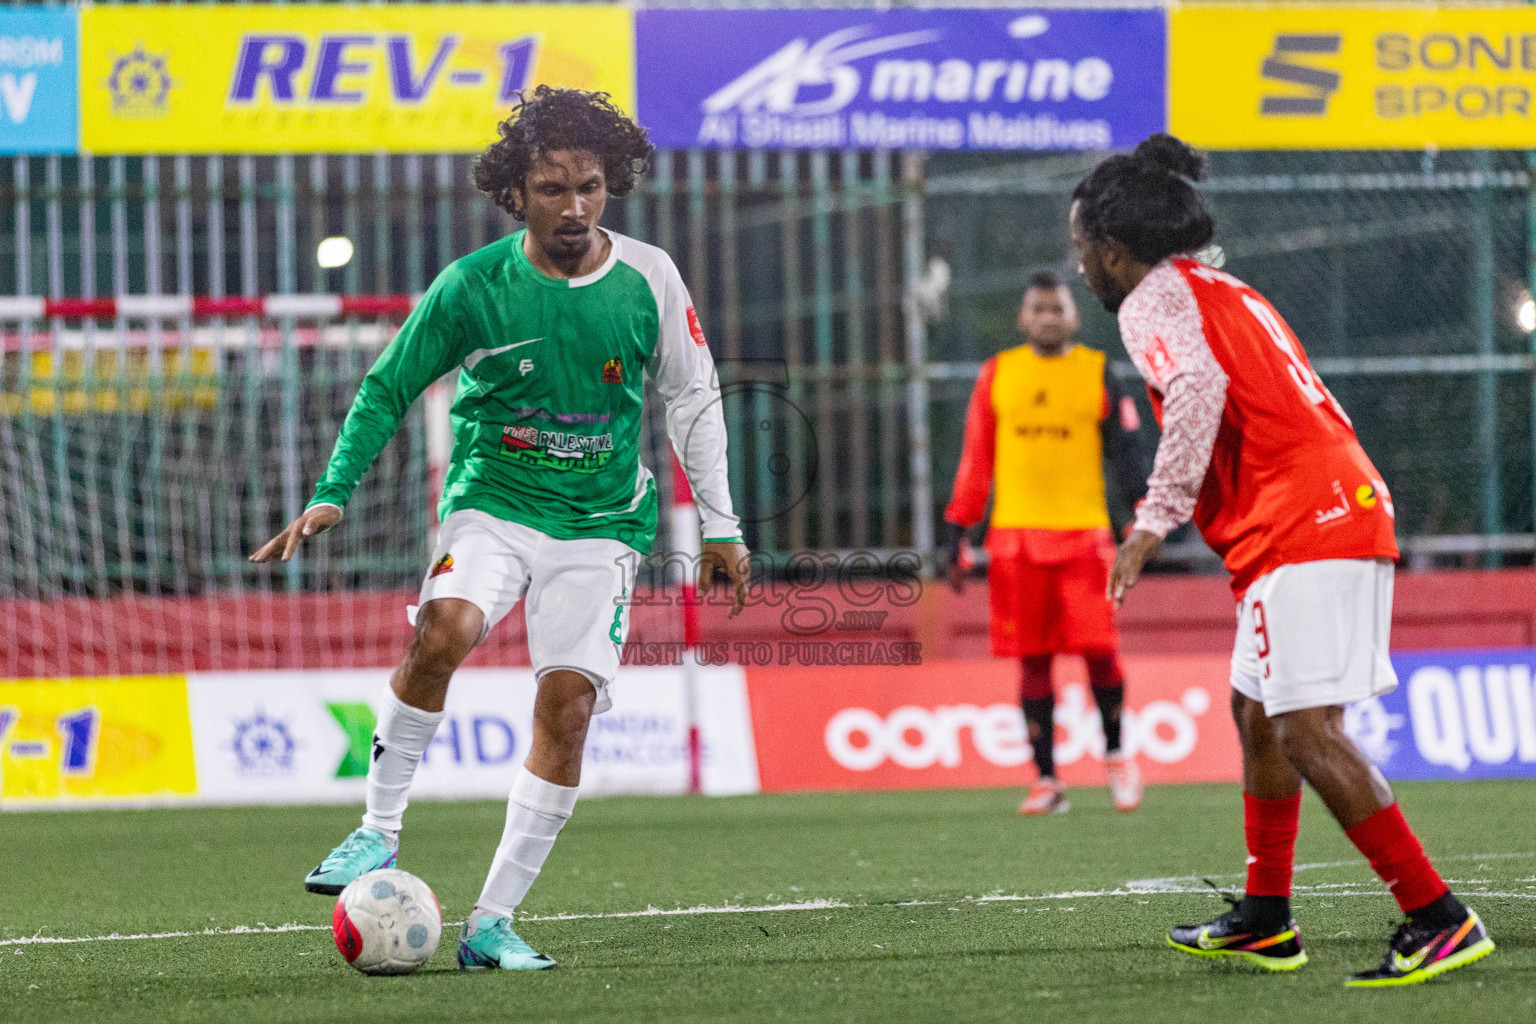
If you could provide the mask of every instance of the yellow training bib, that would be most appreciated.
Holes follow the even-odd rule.
[[[1042,357],[1026,344],[999,354],[991,394],[997,424],[994,471],[995,498],[991,526],[1006,528],[1071,530],[1109,528],[1102,460],[1101,422],[1105,414],[1105,354],[1079,345],[1060,357]]]

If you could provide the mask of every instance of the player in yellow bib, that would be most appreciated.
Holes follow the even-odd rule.
[[[1021,700],[1039,776],[1019,810],[1026,814],[1061,813],[1070,807],[1056,774],[1053,755],[1054,707],[1051,667],[1055,654],[1080,654],[1086,659],[1091,688],[1103,721],[1109,777],[1116,808],[1131,811],[1141,802],[1141,784],[1134,760],[1122,752],[1120,724],[1125,692],[1113,609],[1105,596],[1108,568],[1115,552],[1102,463],[1108,454],[1124,499],[1133,504],[1144,493],[1146,476],[1136,405],[1108,372],[1105,354],[1074,343],[1079,318],[1069,291],[1053,273],[1033,275],[1020,305],[1018,325],[1027,342],[985,362],[970,400],[962,456],[947,514],[950,575],[957,589],[962,588],[964,531],[982,520],[990,491],[994,502],[986,544],[989,555],[991,645],[994,656],[1022,659]]]

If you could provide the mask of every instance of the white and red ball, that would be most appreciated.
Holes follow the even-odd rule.
[[[421,879],[405,871],[389,868],[372,871],[349,883],[339,896],[333,914],[333,934],[336,946],[348,963],[363,973],[375,975],[398,975],[411,973],[432,956],[441,938],[441,910],[431,890]]]

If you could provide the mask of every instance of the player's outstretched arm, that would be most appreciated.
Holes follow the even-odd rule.
[[[732,607],[728,617],[734,618],[744,609],[750,576],[750,554],[746,545],[739,541],[706,541],[703,546],[700,562],[698,588],[701,597],[710,594],[716,580],[731,587],[733,591]]]
[[[276,557],[285,562],[289,561],[305,538],[327,531],[342,520],[342,510],[334,505],[322,504],[309,508],[274,537],[249,556],[249,561],[255,563],[265,563]]]

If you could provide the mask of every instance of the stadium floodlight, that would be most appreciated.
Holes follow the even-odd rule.
[[[322,240],[317,247],[316,258],[318,265],[325,269],[334,269],[348,264],[354,255],[354,247],[350,239],[342,236],[332,236]]]
[[[1517,324],[1522,331],[1529,333],[1536,331],[1536,300],[1527,294],[1518,307],[1516,316]]]

